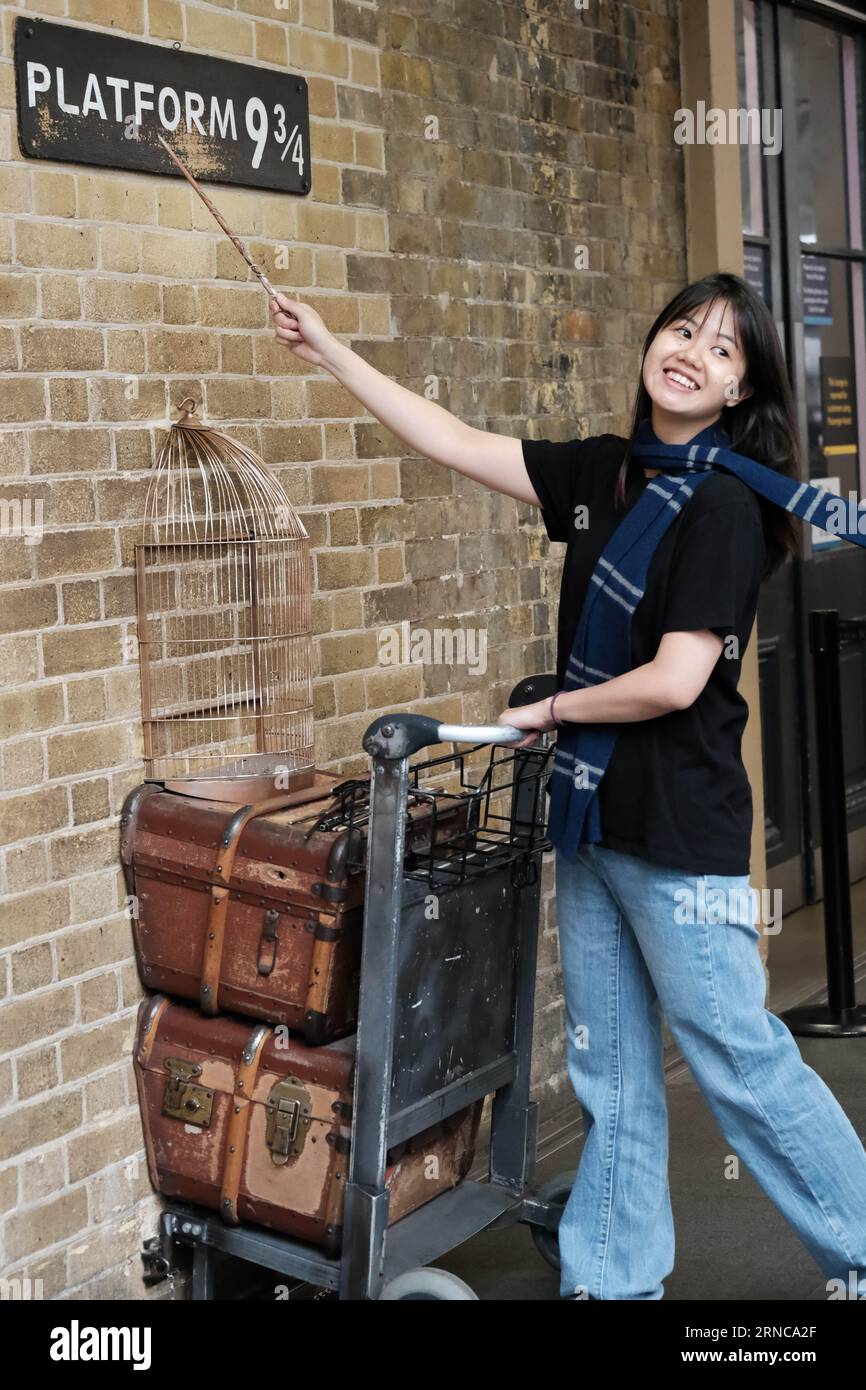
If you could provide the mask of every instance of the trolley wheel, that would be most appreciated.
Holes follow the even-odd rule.
[[[420,1300],[451,1301],[478,1300],[478,1296],[467,1283],[448,1271],[434,1267],[420,1267],[405,1272],[387,1283],[379,1296],[379,1300]]]
[[[563,1209],[567,1202],[578,1171],[574,1169],[558,1174],[541,1187],[534,1195],[536,1200]],[[560,1269],[560,1258],[558,1237],[557,1232],[532,1224],[531,1229],[532,1237],[539,1252],[548,1264],[556,1269]]]

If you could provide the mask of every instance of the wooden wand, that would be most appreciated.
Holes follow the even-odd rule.
[[[205,194],[192,174],[185,164],[174,152],[162,136],[157,131],[157,138],[186,178],[220,226],[232,242],[270,296],[276,298],[277,292],[260,268],[252,258],[239,238],[229,227],[209,197]]]

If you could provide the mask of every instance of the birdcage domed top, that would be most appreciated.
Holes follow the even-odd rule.
[[[307,532],[283,488],[264,463],[253,451],[226,435],[207,426],[195,415],[195,401],[189,396],[180,403],[181,418],[172,425],[158,457],[145,502],[143,540],[145,544],[195,544],[241,540],[280,541],[290,539],[308,539]]]
[[[143,540],[136,548],[136,581],[145,763],[148,777],[180,779],[188,785],[279,775],[287,777],[290,790],[313,778],[311,581],[309,536],[280,484],[251,450],[201,423],[185,406],[193,403],[189,397],[181,405],[182,415],[162,447],[146,500]]]

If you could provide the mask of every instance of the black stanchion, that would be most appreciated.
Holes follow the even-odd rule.
[[[840,638],[851,640],[863,638],[863,622],[839,620],[838,610],[813,610],[809,612],[809,638],[812,657],[816,711],[817,759],[822,846],[823,896],[828,993],[828,1004],[793,1008],[779,1015],[794,1035],[832,1037],[866,1036],[866,1008],[855,1001],[851,906],[847,834],[840,671]]]

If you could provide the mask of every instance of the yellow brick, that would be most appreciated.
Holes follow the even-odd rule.
[[[227,379],[213,380],[207,382],[206,413],[214,419],[232,419],[271,418],[271,400],[268,383],[254,380],[235,380]]]
[[[358,213],[358,223],[357,245],[360,250],[380,252],[386,250],[385,220],[382,214]]]
[[[199,316],[197,305],[198,289],[193,286],[174,284],[162,285],[162,297],[163,319],[166,324],[198,324]],[[208,293],[209,287],[203,287],[202,294]]]
[[[114,539],[112,535],[90,529],[45,534],[40,545],[33,548],[37,551],[36,562],[37,572],[40,578],[69,574],[84,574],[96,571],[113,569],[116,563]]]
[[[346,257],[344,252],[316,252],[316,285],[322,289],[346,289]],[[361,299],[359,308],[362,314],[364,303]]]
[[[313,176],[313,194],[318,203],[335,204],[340,202],[342,197],[341,180],[341,170],[334,165],[317,162],[314,167]]]
[[[67,932],[57,943],[58,968],[61,979],[80,974],[105,963],[114,963],[126,957],[132,949],[129,923],[124,916],[115,923],[101,923],[81,932]],[[69,885],[71,902],[69,916],[70,925],[90,923],[115,911],[114,873],[110,871],[76,879]],[[118,928],[122,936],[115,941],[112,934]]]
[[[79,825],[105,819],[110,815],[108,778],[100,777],[77,784],[71,788],[73,824]]]
[[[63,1039],[60,1044],[62,1074],[67,1083],[109,1066],[129,1056],[132,1050],[136,1024],[135,1014],[131,1014],[102,1024],[95,1028]]]
[[[49,843],[52,876],[55,881],[61,881],[74,875],[96,871],[117,863],[117,826],[82,829],[73,834],[55,837]]]
[[[15,371],[19,368],[18,354],[15,342],[15,332],[11,326],[0,328],[0,372]]]
[[[306,383],[306,388],[309,412],[312,418],[318,418],[340,416],[356,416],[359,412],[359,404],[356,398],[340,384],[334,381],[323,381],[311,380]]]
[[[49,396],[49,415],[52,420],[61,421],[83,421],[88,419],[89,412],[87,394],[87,380],[80,378],[50,378],[48,382]]]
[[[183,15],[181,7],[177,0],[149,0],[148,7],[148,31],[151,36],[173,40],[182,40],[184,36],[183,25]]]
[[[99,777],[77,783],[71,789],[73,824],[81,824],[104,819],[110,815],[109,782],[107,777]]]
[[[73,1024],[75,1020],[75,991],[73,987],[65,987],[46,992],[39,998],[39,1007],[34,1007],[33,1001],[22,1000],[8,1004],[0,1014],[0,1039],[4,1053],[47,1037]],[[19,1150],[13,1147],[17,1140],[6,1132],[11,1123],[8,1117],[0,1129],[0,1158],[4,1158]],[[27,1136],[19,1133],[19,1142]]]
[[[30,190],[30,170],[25,168],[8,168],[0,170],[0,207],[8,213],[28,211],[31,205]]]
[[[321,208],[309,205],[301,205],[297,210],[298,237],[302,241],[320,244],[343,246],[355,246],[357,218],[355,213],[344,209],[334,208]]]
[[[330,0],[302,0],[302,14],[301,23],[305,28],[309,28],[330,31],[331,27],[331,7]]]
[[[116,27],[119,31],[140,34],[144,32],[144,0],[114,0],[107,6],[104,0],[69,0],[68,17],[107,27]]]
[[[63,1155],[60,1147],[30,1156],[26,1164],[22,1165],[21,1177],[22,1181],[22,1203],[30,1203],[60,1192],[65,1186]]]
[[[0,686],[15,687],[36,680],[38,672],[38,639],[34,636],[17,635],[0,638]]]
[[[22,995],[51,984],[53,979],[53,969],[51,948],[49,943],[42,943],[15,953],[11,957],[13,981],[13,994]]]
[[[227,53],[234,57],[253,56],[253,26],[249,20],[238,17],[215,14],[212,9],[202,10],[189,8],[187,12],[187,39],[190,46],[209,52]]]
[[[353,46],[350,51],[351,65],[351,83],[355,85],[378,88],[379,84],[379,56],[377,52],[359,47]]]
[[[152,372],[203,372],[216,370],[219,358],[217,335],[213,333],[160,330],[148,330],[147,335],[148,370]]]
[[[347,77],[349,68],[348,55],[348,45],[346,41],[309,33],[299,29],[291,31],[289,43],[290,51],[289,63],[293,70],[306,73],[323,73],[333,77]]]
[[[144,336],[140,330],[109,330],[107,337],[107,366],[109,371],[117,372],[136,373],[144,373],[146,362]]]
[[[61,332],[54,327],[24,327],[21,331],[22,356],[24,371],[85,371],[98,370],[104,366],[104,345],[101,331],[94,329],[70,328]]]
[[[111,226],[100,230],[99,237],[101,264],[104,269],[119,272],[136,272],[140,269],[141,259],[141,234],[131,229]]]
[[[219,194],[219,209],[225,220],[239,236],[248,236],[260,233],[262,228],[262,216],[261,211],[262,197],[259,191],[241,189],[221,188]],[[193,223],[197,230],[212,231],[214,224],[213,216],[197,197],[192,205]],[[238,254],[232,243],[228,243],[233,250]]]
[[[95,580],[70,581],[62,586],[62,595],[64,622],[70,625],[97,622],[101,616],[99,589],[99,583]],[[68,483],[63,483],[63,488],[69,487]]]
[[[79,679],[70,679],[67,684],[67,702],[70,713],[70,721],[81,724],[92,724],[104,720],[106,716],[104,677],[100,675]]]
[[[127,224],[152,223],[155,219],[155,190],[132,180],[126,175],[110,178],[90,173],[81,173],[78,182],[78,218],[102,221],[117,221]]]
[[[382,170],[384,167],[384,137],[380,132],[360,129],[354,130],[355,154],[354,162],[359,165]]]
[[[54,586],[44,586],[5,591],[0,609],[0,631],[13,632],[42,628],[52,625],[57,619],[57,596]]]
[[[53,727],[62,723],[64,718],[62,690],[58,684],[24,691],[17,691],[0,694],[0,737],[11,737]]]
[[[142,269],[144,273],[182,279],[189,277],[213,277],[213,241],[201,235],[187,235],[152,232],[143,232],[142,237]]]
[[[78,773],[86,773],[125,762],[127,757],[127,724],[121,724],[94,730],[78,730],[71,734],[56,734],[48,737],[49,778],[59,778]],[[3,802],[0,800],[0,823],[3,816]],[[63,821],[50,828],[58,828],[67,821],[65,815]],[[26,798],[14,798],[22,801]],[[15,838],[25,838],[20,835]]]
[[[57,217],[74,217],[76,212],[76,199],[75,180],[73,175],[52,170],[39,169],[34,171],[35,200],[33,209],[37,215]]]
[[[80,280],[78,277],[63,275],[42,275],[41,280],[41,317],[51,319],[72,320],[81,318]]]
[[[318,644],[320,657],[320,675],[325,676],[349,672],[372,667],[377,661],[377,646],[375,634],[364,632],[351,634],[341,633],[337,636],[321,638]]]
[[[43,634],[43,656],[45,673],[47,677],[111,668],[121,663],[123,659],[122,634],[120,626],[115,625],[64,630]]]
[[[160,285],[152,282],[114,279],[92,279],[85,283],[84,302],[85,314],[89,319],[119,323],[157,322],[161,315]]]
[[[258,61],[286,66],[288,52],[286,31],[284,27],[274,24],[256,23],[254,27],[255,31],[255,56]]]
[[[7,318],[21,318],[33,316],[36,310],[36,278],[32,275],[16,274],[7,272],[0,276],[0,316]]]
[[[0,432],[0,475],[7,477],[17,476],[22,478],[26,472],[26,436],[24,431],[16,431],[8,430]]]
[[[262,328],[269,319],[267,301],[260,288],[203,287],[200,298],[200,320],[202,325],[232,328]]]
[[[316,120],[311,117],[311,143],[318,159],[331,161],[340,164],[351,164],[359,161],[353,157],[353,136],[360,133],[347,126],[330,121]]]
[[[146,419],[164,419],[166,414],[166,385],[164,381],[151,381],[132,374],[126,377],[114,378],[97,378],[91,381],[94,419],[118,422]]]
[[[70,269],[90,269],[96,266],[97,246],[97,229],[56,223],[30,221],[17,223],[17,251],[19,260],[25,265],[43,268],[54,267]]]
[[[44,835],[68,825],[69,819],[66,789],[62,787],[49,787],[21,795],[0,798],[0,841],[8,844],[39,835]]]
[[[80,1016],[82,1023],[89,1023],[116,1012],[118,1005],[118,980],[115,972],[109,972],[82,982],[79,987],[80,1007]]]
[[[193,226],[191,199],[193,195],[189,187],[182,180],[172,183],[167,178],[157,192],[157,218],[160,226],[191,230]]]
[[[18,378],[5,381],[0,397],[0,421],[9,422],[46,419],[45,381],[40,378]]]
[[[363,298],[359,302],[359,313],[360,317],[359,330],[362,335],[390,335],[390,318],[388,301]]]
[[[42,745],[40,739],[24,739],[6,745],[0,752],[2,767],[0,774],[0,790],[7,791],[35,786],[44,780],[44,771]]]
[[[9,1263],[37,1254],[47,1246],[71,1237],[87,1224],[87,1195],[83,1187],[63,1194],[42,1205],[11,1216],[7,1221],[5,1255]],[[51,1109],[37,1104],[32,1109]],[[64,1103],[63,1111],[71,1108]]]
[[[86,471],[90,473],[110,466],[110,439],[108,430],[95,427],[82,427],[71,429],[37,429],[31,432],[31,474],[62,473],[77,471]]]

